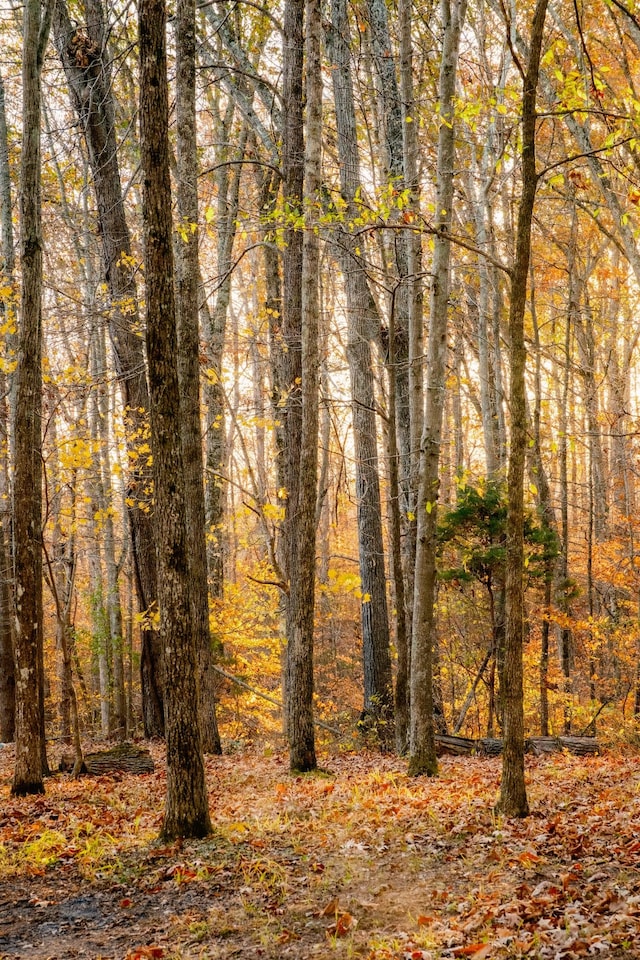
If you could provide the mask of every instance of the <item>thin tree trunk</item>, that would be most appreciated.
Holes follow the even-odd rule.
[[[215,754],[222,754],[215,710],[216,677],[214,673],[209,618],[202,436],[200,412],[199,335],[199,256],[196,113],[196,67],[195,0],[178,0],[176,18],[177,199],[179,222],[177,277],[178,367],[181,409],[181,434],[185,476],[185,497],[189,571],[193,620],[199,677],[199,711],[203,751]]]
[[[450,233],[452,220],[455,150],[453,96],[454,98],[460,35],[466,11],[466,0],[442,0],[441,7],[444,34],[440,68],[439,95],[439,126],[437,172],[436,221],[437,227],[433,255],[425,419],[421,444],[419,488],[417,506],[417,533],[411,663],[411,729],[409,775],[437,774],[435,745],[433,673],[433,654],[435,643],[435,619],[434,612],[436,587],[437,515],[440,452],[445,394],[450,276]]]
[[[285,208],[289,214],[284,228],[283,274],[282,335],[284,352],[282,358],[284,382],[282,448],[284,487],[282,493],[285,505],[283,530],[285,569],[289,590],[297,571],[294,566],[297,550],[295,541],[299,532],[297,520],[300,508],[300,459],[302,447],[302,329],[301,325],[302,297],[303,234],[293,222],[302,215],[304,167],[303,81],[304,41],[304,0],[286,0],[284,12],[283,59],[283,78],[282,185]],[[293,632],[296,627],[296,614],[288,596],[285,601],[287,646],[283,696],[287,733],[290,737],[290,676],[296,645]]]
[[[318,453],[319,335],[320,300],[319,293],[320,250],[315,221],[320,204],[322,140],[322,78],[320,42],[321,34],[320,0],[306,0],[306,129],[304,195],[305,228],[303,242],[302,297],[302,410],[299,501],[292,547],[292,575],[289,581],[288,678],[289,682],[288,725],[291,770],[305,772],[316,768],[313,717],[313,662],[314,640],[317,470]]]
[[[376,404],[370,342],[379,336],[380,320],[355,239],[348,231],[337,229],[336,247],[346,289],[348,333],[347,354],[351,384],[353,430],[355,454],[358,538],[362,601],[361,608],[364,672],[364,710],[370,715],[383,745],[389,741],[391,730],[389,723],[392,707],[392,690],[389,629],[386,590],[377,443]],[[355,196],[360,184],[360,178],[354,103],[349,57],[346,5],[342,0],[332,0],[332,27],[328,35],[329,51],[333,66],[332,72],[340,165],[341,192],[348,205],[348,216],[356,216]]]
[[[129,524],[139,611],[143,615],[141,663],[142,699],[145,736],[162,736],[164,732],[162,647],[153,623],[157,598],[157,581],[154,536],[149,497],[152,473],[148,457],[138,455],[138,446],[145,441],[148,430],[149,396],[142,336],[137,332],[140,325],[135,274],[136,269],[127,222],[118,159],[114,103],[107,55],[103,0],[85,0],[86,30],[79,30],[71,22],[65,0],[55,0],[53,25],[55,41],[87,145],[97,204],[104,271],[110,299],[109,328],[123,403],[126,438],[131,464],[126,502]]]
[[[507,816],[522,817],[529,813],[524,776],[523,642],[524,616],[524,543],[523,530],[524,508],[524,477],[527,440],[525,375],[526,351],[524,336],[524,319],[530,258],[532,220],[538,178],[535,155],[536,117],[536,97],[547,0],[536,0],[532,23],[530,49],[523,84],[522,127],[522,195],[519,203],[515,258],[512,271],[511,296],[509,315],[511,383],[510,387],[511,437],[508,476],[508,495],[506,565],[506,635],[504,677],[504,746],[501,789],[497,809]]]

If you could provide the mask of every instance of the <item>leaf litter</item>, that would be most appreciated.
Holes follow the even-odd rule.
[[[527,759],[530,818],[510,821],[493,814],[500,778],[500,759],[444,758],[438,779],[408,778],[403,760],[371,753],[337,755],[325,761],[331,772],[310,776],[291,776],[285,755],[265,757],[254,751],[206,760],[214,834],[205,840],[158,845],[165,789],[161,747],[153,747],[158,772],[141,776],[118,775],[71,780],[66,774],[47,779],[45,797],[11,798],[12,749],[0,749],[0,958],[131,960],[142,958],[324,958],[378,960],[415,960],[539,958],[640,958],[640,770],[635,758],[610,756],[579,758],[563,755]]]

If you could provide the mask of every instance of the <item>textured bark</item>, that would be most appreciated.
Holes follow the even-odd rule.
[[[501,788],[497,809],[506,816],[523,817],[529,813],[524,774],[523,646],[524,604],[524,551],[523,528],[524,504],[524,476],[527,441],[525,377],[526,349],[524,337],[524,324],[531,241],[531,229],[537,182],[535,151],[536,117],[536,98],[547,0],[537,0],[533,16],[529,54],[523,86],[522,127],[522,192],[518,210],[515,258],[513,263],[509,317],[511,382],[510,387],[511,431],[508,477],[508,500],[506,566],[506,634],[504,678],[504,747]]]
[[[178,366],[181,412],[180,424],[185,475],[185,496],[188,556],[192,609],[199,678],[199,711],[203,751],[216,754],[222,752],[215,711],[215,694],[216,678],[214,673],[209,618],[202,433],[200,413],[199,256],[196,113],[196,71],[195,0],[178,0],[176,15],[176,110],[177,132],[177,201],[179,221],[177,276]]]
[[[290,766],[293,771],[310,771],[317,767],[313,720],[313,661],[314,639],[317,470],[318,454],[319,336],[320,299],[319,294],[320,250],[315,221],[320,204],[322,140],[322,89],[320,0],[306,0],[306,103],[307,107],[304,188],[304,207],[305,227],[303,240],[301,360],[302,415],[300,461],[300,494],[291,554],[292,572],[289,583],[288,618],[288,677],[289,683],[288,726]]]
[[[395,501],[401,520],[403,569],[394,570],[396,605],[398,660],[397,683],[400,687],[400,699],[404,701],[403,687],[409,689],[410,658],[402,649],[405,643],[410,646],[412,623],[411,612],[401,597],[413,596],[416,541],[415,507],[418,483],[419,456],[423,417],[422,359],[423,355],[423,294],[421,238],[418,231],[411,229],[404,233],[396,232],[392,241],[396,288],[390,310],[393,319],[389,321],[389,379],[393,362],[394,400],[393,422],[396,433],[396,449],[399,498]],[[398,4],[399,57],[397,63],[389,27],[389,13],[385,0],[368,0],[374,65],[378,81],[380,108],[384,130],[384,157],[385,173],[397,189],[408,188],[410,197],[404,216],[418,215],[420,206],[418,123],[414,122],[413,57],[411,32],[412,0],[401,0]],[[398,744],[407,742],[408,719],[402,709],[396,719],[396,736]],[[405,577],[402,586],[398,582],[401,575]],[[396,691],[396,707],[400,704]]]
[[[439,92],[440,122],[438,143],[436,212],[437,233],[434,241],[427,367],[426,406],[420,458],[420,478],[417,506],[417,534],[411,663],[411,702],[409,774],[437,774],[435,743],[433,679],[433,653],[435,642],[435,623],[434,610],[436,585],[437,507],[439,483],[439,464],[445,394],[450,273],[450,233],[452,218],[455,149],[453,104],[460,35],[466,11],[466,0],[443,0],[441,6],[444,34],[440,69]]]
[[[206,520],[209,539],[207,548],[210,596],[214,599],[221,598],[224,590],[225,514],[225,486],[223,478],[226,473],[227,456],[225,424],[226,397],[222,379],[222,365],[231,292],[233,247],[237,226],[242,165],[231,167],[227,164],[228,151],[226,146],[220,150],[216,173],[217,189],[217,263],[220,280],[212,310],[204,309],[209,360],[214,375],[207,378],[206,393],[207,421],[207,440],[206,459],[207,473],[206,502]],[[231,125],[236,111],[229,107],[220,123],[219,141],[226,145],[231,137]],[[240,138],[239,157],[243,156],[246,143],[246,126]]]
[[[336,228],[336,250],[344,279],[347,305],[347,356],[350,374],[355,461],[358,539],[362,600],[361,608],[364,672],[364,709],[371,717],[382,740],[388,741],[390,730],[388,725],[393,709],[389,634],[377,443],[376,404],[370,343],[380,331],[380,319],[354,237],[346,229]],[[332,0],[332,24],[328,34],[328,48],[333,67],[332,71],[342,194],[348,205],[348,215],[356,216],[354,200],[360,184],[360,174],[352,80],[350,68],[346,6],[343,0]]]
[[[580,359],[580,371],[583,381],[583,400],[586,413],[589,440],[590,472],[594,509],[594,535],[597,542],[603,542],[607,538],[608,507],[608,497],[606,472],[602,441],[601,422],[596,379],[596,347],[592,312],[586,288],[584,294],[584,309],[576,310],[575,323]]]
[[[166,661],[165,722],[167,750],[167,792],[162,838],[202,837],[211,831],[199,724],[196,655],[189,584],[184,470],[180,432],[174,428],[181,415],[178,371],[168,131],[168,90],[166,64],[164,0],[139,0],[141,154],[143,174],[143,204],[147,322],[147,351],[149,370],[151,442],[153,455],[160,631]]]
[[[394,695],[394,716],[396,751],[402,755],[408,747],[409,723],[409,692],[410,636],[407,629],[405,586],[402,564],[402,528],[400,512],[400,496],[398,476],[398,455],[396,431],[394,427],[397,413],[396,396],[396,376],[394,318],[393,313],[390,318],[389,331],[389,423],[388,434],[389,492],[392,562],[396,612],[396,640],[397,662]]]
[[[542,381],[541,374],[542,356],[536,307],[532,290],[531,303],[531,315],[534,332],[535,350],[535,402],[532,421],[533,443],[531,454],[531,482],[537,490],[537,509],[542,528],[559,544],[556,517],[548,478],[542,455],[541,413],[542,403]],[[549,736],[548,668],[549,664],[549,641],[551,624],[547,613],[551,608],[553,582],[556,574],[557,561],[555,557],[550,556],[546,563],[544,579],[544,613],[541,628],[541,648],[539,665],[540,717],[540,734],[544,737]]]
[[[41,70],[50,21],[39,0],[27,0],[24,7],[23,33],[23,134],[21,160],[20,237],[22,279],[21,296],[21,319],[17,377],[17,415],[14,429],[15,435],[14,497],[13,506],[15,577],[14,593],[16,630],[15,634],[16,754],[12,793],[18,795],[44,792],[43,775],[47,772],[44,727],[43,606],[42,585],[42,279],[41,166]]]
[[[283,79],[282,184],[285,214],[288,219],[285,228],[286,247],[283,251],[282,358],[283,391],[282,468],[285,493],[285,516],[283,526],[283,554],[287,581],[290,587],[298,572],[295,567],[301,493],[300,482],[300,459],[302,447],[302,285],[303,233],[291,222],[302,214],[304,167],[304,129],[303,122],[304,0],[286,0],[284,11]],[[284,697],[287,734],[290,738],[290,709],[291,673],[296,667],[297,629],[297,612],[289,594],[286,600],[286,632],[287,642]]]
[[[10,410],[6,397],[13,389],[2,374],[0,382],[0,445],[3,455],[0,471],[0,502],[4,505],[0,511],[0,742],[12,742],[15,735],[15,682],[11,598],[9,586],[12,574],[10,535],[11,526],[9,477],[10,447]],[[3,78],[0,74],[0,286],[12,289],[15,267],[11,187],[8,151],[8,137]],[[0,318],[5,322],[15,309],[14,297],[5,295],[0,300]],[[11,337],[7,336],[7,352],[11,349]]]
[[[148,615],[142,630],[141,672],[145,736],[161,736],[164,731],[162,653],[160,641],[151,621],[157,603],[157,583],[153,523],[150,511],[151,469],[148,458],[137,454],[137,448],[147,437],[149,397],[142,337],[137,331],[140,325],[137,305],[136,270],[126,218],[118,159],[118,153],[102,0],[85,0],[86,28],[80,31],[71,22],[65,0],[56,0],[53,20],[54,38],[87,146],[97,204],[103,263],[110,303],[109,328],[125,413],[125,431],[133,465],[128,476],[127,504],[139,611]]]

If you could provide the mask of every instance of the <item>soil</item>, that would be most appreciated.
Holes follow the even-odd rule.
[[[142,958],[334,958],[380,960],[438,960],[445,957],[510,958],[640,957],[640,772],[634,759],[556,757],[527,760],[532,816],[525,821],[503,821],[492,814],[500,775],[499,759],[445,758],[437,780],[409,780],[404,761],[371,753],[326,757],[327,772],[305,777],[290,775],[285,756],[257,750],[206,760],[214,833],[209,839],[160,846],[157,840],[162,818],[164,783],[162,748],[154,745],[155,773],[142,776],[120,775],[71,779],[67,773],[47,779],[45,797],[11,798],[12,747],[0,747],[0,958],[135,960]]]

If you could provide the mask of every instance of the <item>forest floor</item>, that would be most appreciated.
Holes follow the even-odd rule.
[[[324,773],[305,777],[289,775],[286,756],[252,751],[206,760],[214,833],[206,840],[160,847],[156,840],[162,820],[165,783],[161,748],[154,746],[155,774],[72,778],[65,773],[46,780],[46,796],[17,799],[10,796],[13,749],[0,747],[0,957],[32,960],[177,958],[320,958],[382,960],[439,960],[443,958],[640,958],[640,763],[636,758],[556,756],[526,759],[531,816],[519,822],[494,816],[500,773],[500,759],[444,758],[437,779],[408,779],[404,761],[367,752],[324,757]]]

